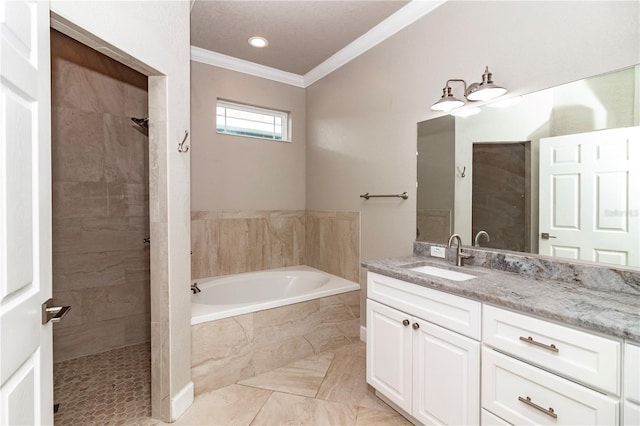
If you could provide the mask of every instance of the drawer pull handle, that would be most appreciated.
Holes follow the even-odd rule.
[[[405,321],[404,319],[402,323],[404,327],[409,326],[410,322],[408,319],[405,319]]]
[[[527,337],[527,338],[520,336],[519,338],[520,340],[537,346],[548,350],[554,352],[558,353],[559,349],[553,344],[549,345],[535,341],[531,336]]]
[[[525,400],[525,398],[518,396],[518,400],[544,413],[555,419],[557,419],[557,415],[551,407],[548,410],[538,405],[531,401],[531,399],[528,395]]]

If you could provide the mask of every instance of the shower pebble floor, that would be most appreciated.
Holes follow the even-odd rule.
[[[143,421],[151,416],[150,398],[150,344],[149,342],[65,361],[54,364],[54,404],[59,404],[58,412],[54,416],[54,425],[112,425],[151,424]]]
[[[269,372],[196,396],[194,403],[174,425],[353,425],[360,426],[389,425],[412,425],[374,395],[373,389],[365,381],[366,362],[364,342],[356,342],[345,346],[317,354]],[[150,345],[145,343],[59,363],[54,366],[55,402],[61,404],[54,420],[56,425],[166,425],[150,416]]]

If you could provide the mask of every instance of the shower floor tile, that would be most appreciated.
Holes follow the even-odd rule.
[[[54,403],[60,406],[54,417],[55,425],[104,425],[149,424],[151,411],[150,404],[150,343],[147,342],[54,364]]]

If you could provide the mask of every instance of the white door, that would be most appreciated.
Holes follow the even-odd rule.
[[[367,323],[366,360],[367,382],[405,411],[411,414],[411,396],[412,378],[411,373],[412,353],[411,316],[371,300],[367,300]]]
[[[540,181],[539,252],[546,255],[623,265],[640,266],[640,192],[637,187],[640,180],[640,127],[630,127],[540,139]]]
[[[414,331],[413,342],[413,417],[426,425],[479,425],[480,409],[480,343],[454,332],[421,320],[414,320],[417,325],[411,324]]]
[[[42,325],[41,304],[51,297],[51,215],[50,140],[50,88],[49,3],[45,1],[0,0],[0,341],[0,424],[53,424],[52,347],[52,323]]]

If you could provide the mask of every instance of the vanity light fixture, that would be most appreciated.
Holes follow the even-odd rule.
[[[522,96],[516,96],[514,97],[506,98],[487,104],[486,106],[493,108],[505,108],[520,103],[522,100]]]
[[[268,40],[262,37],[256,36],[255,36],[248,39],[248,43],[252,46],[258,48],[263,48],[267,46],[268,44]]]
[[[451,113],[450,115],[463,118],[475,115],[481,112],[482,110],[481,108],[477,107],[472,107],[470,108],[465,108],[457,110]]]
[[[487,66],[483,75],[481,83],[473,83],[468,86],[465,80],[459,79],[450,79],[446,82],[441,99],[432,105],[431,109],[435,111],[443,111],[447,112],[459,107],[463,106],[465,102],[453,96],[449,82],[461,82],[464,86],[464,96],[469,101],[487,101],[503,95],[508,91],[505,88],[495,85],[492,80],[492,75],[489,71]]]

